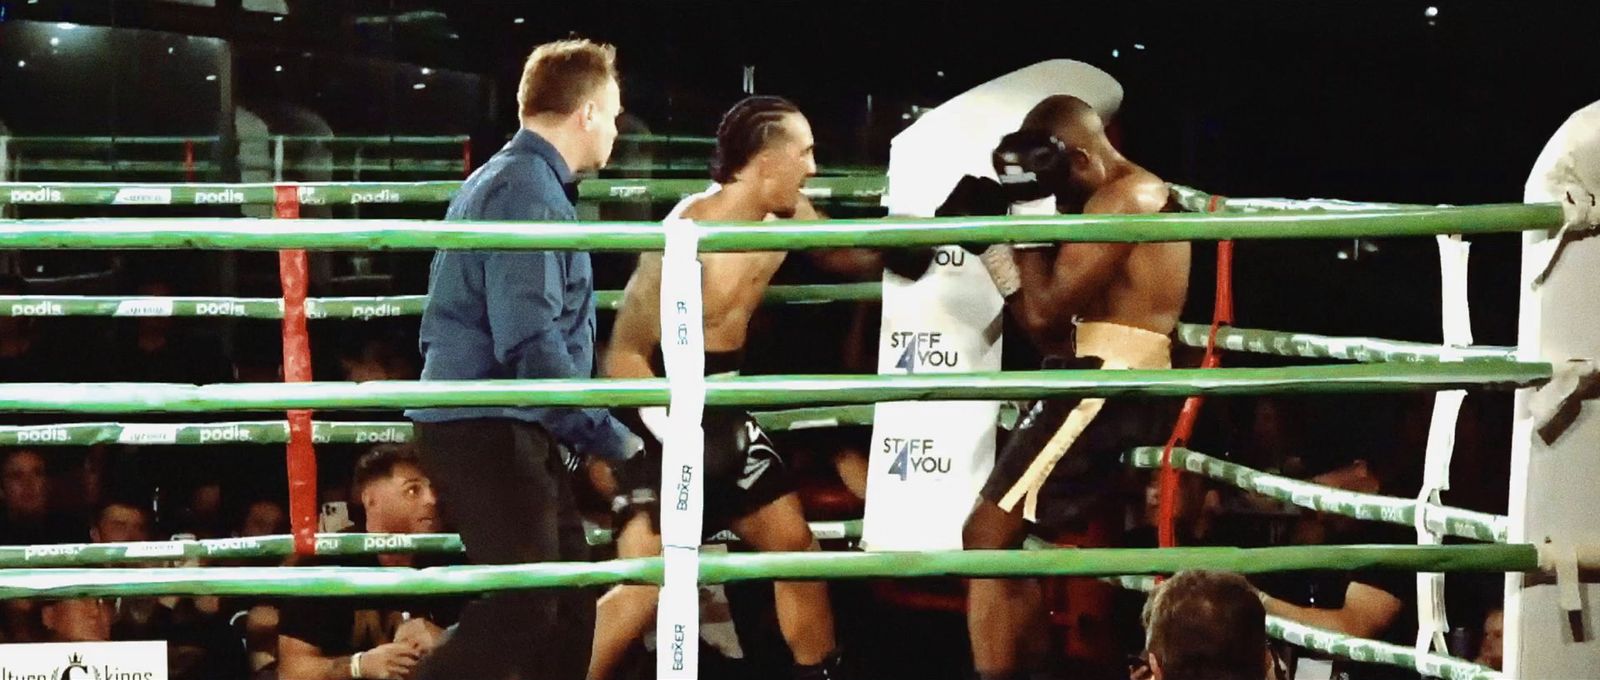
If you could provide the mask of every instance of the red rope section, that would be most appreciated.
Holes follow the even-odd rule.
[[[193,140],[185,140],[183,144],[184,154],[184,166],[186,182],[194,183],[196,166],[195,155],[195,144]]]
[[[296,555],[315,555],[315,535],[317,528],[317,475],[315,454],[312,442],[312,415],[310,410],[293,410],[288,412],[289,440],[287,447],[287,474],[289,486],[289,515]],[[282,331],[283,349],[283,369],[285,382],[309,382],[313,379],[305,307],[309,277],[306,252],[302,250],[284,250],[279,253],[280,281],[283,292],[284,310]],[[297,188],[293,186],[276,186],[276,214],[277,219],[299,219],[300,207]]]
[[[1159,501],[1158,546],[1163,547],[1174,547],[1177,542],[1175,519],[1179,474],[1171,465],[1171,455],[1174,448],[1187,446],[1204,400],[1198,395],[1186,399],[1170,437],[1164,449],[1159,477]],[[1201,368],[1216,368],[1220,363],[1220,354],[1216,349],[1215,340],[1220,327],[1233,324],[1232,262],[1233,241],[1218,242],[1216,284],[1214,311]],[[1212,196],[1206,208],[1207,213],[1219,211],[1225,199],[1220,196]]]

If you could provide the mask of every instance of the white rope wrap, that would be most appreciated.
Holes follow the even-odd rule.
[[[664,225],[666,241],[662,264],[660,288],[661,349],[670,392],[670,403],[663,442],[660,519],[665,574],[656,625],[657,655],[657,677],[667,680],[693,679],[698,676],[699,620],[698,556],[702,537],[704,438],[702,424],[705,399],[704,365],[705,361],[701,264],[697,258],[699,231],[692,221],[669,219]]]
[[[1437,545],[1441,543],[1441,527],[1430,526],[1427,509],[1442,503],[1440,494],[1449,488],[1451,462],[1455,446],[1457,422],[1466,391],[1458,390],[1438,393],[1435,400],[1425,452],[1423,482],[1416,498],[1415,523],[1419,545]],[[1467,286],[1470,245],[1457,236],[1438,236],[1437,241],[1440,254],[1443,344],[1448,347],[1464,347],[1473,344]],[[1449,628],[1445,602],[1445,576],[1441,573],[1417,573],[1418,603],[1418,630],[1415,646],[1419,654],[1434,651],[1449,653],[1446,638]]]
[[[1000,244],[990,246],[980,255],[980,259],[1003,298],[1007,298],[1018,291],[1021,285],[1021,274],[1015,260],[1014,250],[1012,246]]]

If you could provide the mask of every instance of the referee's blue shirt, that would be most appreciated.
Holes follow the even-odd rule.
[[[572,251],[478,251],[440,250],[432,260],[428,299],[420,326],[420,348],[424,358],[423,381],[497,379],[584,378],[594,377],[595,299],[590,254]],[[576,221],[571,170],[551,143],[525,128],[468,178],[448,208],[447,220],[520,221]],[[406,412],[413,421],[425,423],[487,418],[511,418],[542,424],[555,438],[578,452],[617,459],[625,456],[626,429],[603,408],[475,407],[415,409]]]

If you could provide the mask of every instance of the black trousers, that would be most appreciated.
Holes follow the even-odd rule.
[[[512,564],[557,561],[588,561],[589,553],[582,524],[557,445],[541,426],[511,419],[482,419],[439,423],[416,423],[416,439],[423,464],[438,494],[447,520],[460,532],[470,561],[476,564]],[[491,593],[464,609],[457,631],[422,662],[413,677],[419,680],[580,680],[586,676],[592,646],[597,592],[592,589],[546,589]]]

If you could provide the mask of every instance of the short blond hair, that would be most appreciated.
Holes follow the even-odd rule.
[[[543,44],[535,48],[525,63],[518,91],[519,113],[524,118],[550,113],[565,115],[573,113],[594,91],[618,77],[615,65],[616,51],[614,46],[583,39],[567,39]]]

